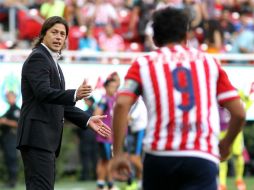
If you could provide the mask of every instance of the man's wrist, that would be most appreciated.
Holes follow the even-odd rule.
[[[112,152],[113,156],[118,156],[123,154],[124,152],[123,148],[115,148],[117,147],[113,145],[113,151]]]
[[[78,101],[77,100],[77,90],[75,90],[74,97],[74,102]]]
[[[87,122],[86,125],[87,128],[92,117],[90,117]]]

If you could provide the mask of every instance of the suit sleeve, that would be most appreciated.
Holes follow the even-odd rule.
[[[30,59],[27,63],[23,69],[23,75],[27,80],[32,89],[34,95],[36,99],[37,99],[41,102],[53,104],[64,105],[75,105],[75,102],[73,101],[74,93],[75,95],[75,90],[68,90],[52,88],[50,85],[50,74],[50,65],[47,59],[41,54],[38,53],[31,56]]]
[[[72,106],[65,106],[64,109],[64,117],[68,120],[76,125],[81,128],[87,128],[87,123],[90,117],[86,112],[76,107]]]

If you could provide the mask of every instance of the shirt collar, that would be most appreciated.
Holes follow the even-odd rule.
[[[41,43],[49,52],[52,57],[56,63],[57,63],[57,62],[60,58],[61,56],[59,52],[54,52],[47,47],[44,43]]]

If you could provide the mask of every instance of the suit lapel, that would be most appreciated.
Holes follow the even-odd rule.
[[[62,71],[59,65],[58,66],[58,70],[57,68],[54,60],[49,51],[42,45],[38,46],[41,47],[41,48],[46,55],[48,56],[51,61],[51,63],[53,66],[57,74],[56,78],[57,77],[58,78],[60,85],[62,88],[63,89],[65,89],[65,85],[64,78]],[[59,73],[60,73],[60,78],[58,74]],[[57,71],[59,70],[59,72]]]

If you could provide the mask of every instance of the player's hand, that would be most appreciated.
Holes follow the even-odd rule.
[[[127,154],[120,154],[122,155],[118,155],[114,156],[112,160],[111,171],[114,179],[121,181],[125,181],[128,180],[128,179],[131,174],[131,165]]]
[[[91,95],[92,89],[91,85],[89,85],[87,84],[87,80],[85,79],[82,84],[82,86],[81,84],[77,90],[76,97],[76,101],[80,100],[84,98],[87,98]]]
[[[107,117],[107,115],[95,115],[97,116],[92,116],[89,121],[88,126],[97,133],[102,136],[106,138],[112,137],[111,136],[111,131],[110,127],[106,125],[106,124],[102,122],[102,119]]]
[[[231,143],[229,143],[225,138],[221,140],[219,144],[220,159],[222,162],[227,160],[230,155],[231,151]]]

